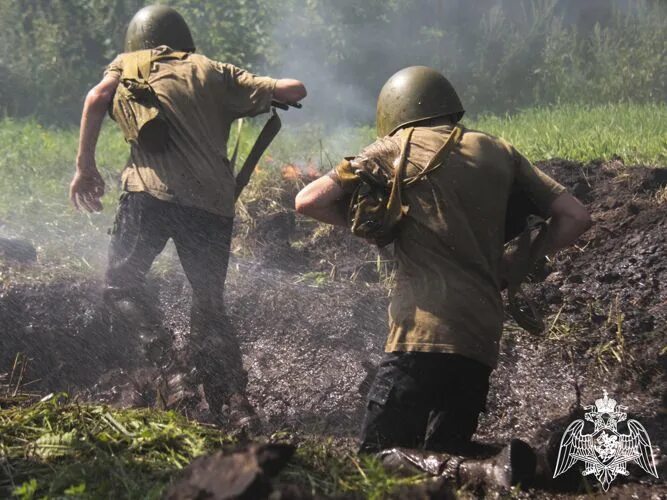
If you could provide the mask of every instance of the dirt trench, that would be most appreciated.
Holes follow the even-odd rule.
[[[522,331],[509,320],[502,344],[499,368],[494,372],[486,412],[480,420],[478,439],[499,444],[517,436],[541,447],[551,434],[563,431],[580,405],[590,405],[606,390],[645,426],[656,448],[667,450],[666,369],[667,351],[667,169],[623,165],[619,162],[584,164],[555,160],[539,165],[569,188],[590,208],[595,224],[576,247],[562,252],[546,264],[542,281],[524,286],[546,316],[549,330],[539,339]],[[363,410],[364,395],[382,350],[386,329],[388,254],[371,248],[340,230],[325,230],[295,216],[289,207],[296,187],[286,181],[281,200],[283,208],[269,210],[259,202],[245,207],[251,217],[237,223],[237,242],[247,253],[231,260],[226,299],[249,374],[248,394],[269,429],[289,428],[311,433],[355,437]],[[32,361],[27,377],[34,390],[84,392],[100,382],[106,387],[119,383],[118,368],[130,373],[140,367],[133,338],[113,338],[101,310],[100,280],[15,283],[0,293],[0,368],[10,367],[15,352],[25,352]],[[153,277],[150,283],[165,313],[165,322],[176,338],[187,341],[189,290],[183,274],[177,271],[166,277]],[[667,492],[665,484],[643,477],[644,484],[620,486],[616,493]],[[656,454],[661,478],[667,477],[667,459]]]

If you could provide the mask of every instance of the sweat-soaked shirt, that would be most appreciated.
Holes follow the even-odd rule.
[[[409,206],[408,214],[401,220],[394,247],[397,264],[397,279],[389,310],[390,331],[385,348],[386,352],[409,351],[454,353],[479,361],[491,367],[496,367],[504,316],[499,277],[504,245],[505,216],[508,199],[513,188],[522,190],[546,217],[555,198],[566,189],[536,168],[512,146],[505,141],[480,132],[465,129],[461,141],[447,157],[443,165],[422,179],[403,190],[403,202]],[[443,144],[452,130],[451,126],[416,127],[409,143],[406,177],[410,177],[422,170]],[[356,176],[349,175],[350,164],[343,162],[331,175],[350,194],[356,187]],[[374,152],[388,149],[371,145],[351,162],[357,165],[370,161]],[[401,136],[400,132],[389,138],[400,147]]]
[[[240,117],[253,116],[268,111],[276,81],[272,78],[256,76],[230,64],[220,63],[198,54],[189,54],[184,58],[153,62],[149,82],[157,95],[168,126],[169,140],[165,149],[157,153],[149,152],[136,145],[132,145],[129,159],[122,174],[122,188],[131,192],[147,192],[156,198],[186,206],[196,207],[221,216],[234,217],[234,174],[227,156],[227,143],[232,122]],[[105,74],[122,76],[122,60],[119,55],[108,67]],[[170,48],[163,46],[153,50],[160,54],[170,53]]]

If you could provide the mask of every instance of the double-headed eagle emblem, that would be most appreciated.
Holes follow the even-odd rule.
[[[577,461],[584,461],[585,467],[582,473],[585,476],[594,474],[606,492],[618,474],[628,476],[627,466],[628,462],[634,462],[651,475],[658,477],[656,466],[652,453],[650,439],[644,427],[638,421],[631,419],[627,421],[628,434],[619,434],[618,423],[627,420],[626,407],[617,404],[615,400],[608,397],[607,391],[604,391],[604,398],[595,400],[595,405],[583,407],[590,411],[585,414],[585,420],[593,423],[595,429],[589,434],[582,434],[586,422],[582,419],[576,420],[569,425],[562,437],[555,471],[554,478],[570,469]]]

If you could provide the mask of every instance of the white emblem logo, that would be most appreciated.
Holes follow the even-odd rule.
[[[604,398],[595,400],[595,405],[585,406],[584,410],[592,410],[585,414],[585,420],[592,422],[595,426],[591,434],[582,434],[585,423],[583,419],[576,420],[569,425],[561,440],[554,478],[570,469],[577,461],[583,461],[585,465],[582,475],[594,474],[606,492],[618,474],[628,476],[627,466],[628,462],[633,462],[640,466],[643,470],[657,478],[658,474],[652,453],[650,439],[644,427],[638,421],[631,419],[627,421],[628,434],[619,434],[618,423],[627,420],[626,407],[617,404],[615,400],[608,397],[607,391],[604,391]]]

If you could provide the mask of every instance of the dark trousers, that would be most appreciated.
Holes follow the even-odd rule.
[[[470,440],[476,429],[479,414],[484,408],[489,386],[490,368],[478,362],[455,354],[411,352],[393,352],[385,355],[370,391],[365,418],[362,427],[360,451],[370,453],[393,447],[401,447],[453,453],[466,453],[470,446]]]
[[[122,298],[144,301],[143,291],[144,279],[154,260],[164,248],[168,240],[172,238],[185,273],[192,287],[191,332],[189,341],[194,362],[209,388],[207,393],[220,392],[242,392],[245,387],[246,378],[238,342],[224,311],[223,295],[229,257],[233,221],[232,217],[223,217],[199,209],[162,201],[146,193],[123,193],[120,200],[109,249],[109,262],[106,275],[107,297]]]

